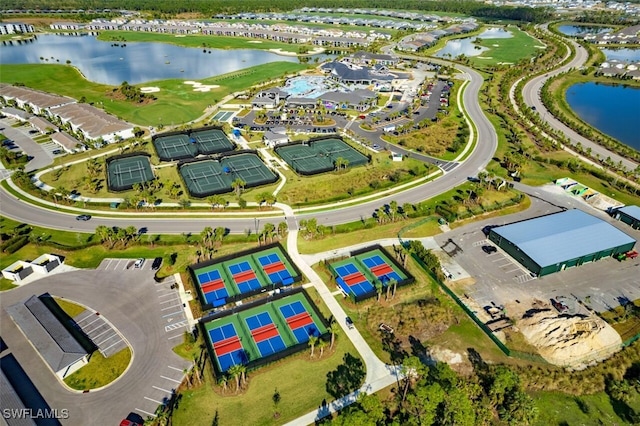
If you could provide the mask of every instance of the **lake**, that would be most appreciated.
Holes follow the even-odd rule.
[[[475,44],[472,42],[477,38],[486,39],[509,38],[514,36],[508,31],[502,28],[490,28],[476,36],[457,39],[448,41],[443,48],[438,51],[434,56],[444,58],[455,58],[462,54],[468,57],[474,56],[478,56],[483,52],[489,49]]]
[[[249,49],[224,50],[218,49],[206,49],[206,53],[200,48],[191,48],[162,43],[144,42],[127,42],[126,47],[114,46],[113,42],[98,41],[95,36],[69,36],[48,34],[40,35],[31,42],[0,46],[0,64],[31,64],[44,63],[65,64],[68,59],[72,65],[78,68],[88,80],[109,85],[119,85],[124,81],[134,84],[170,79],[198,80],[231,72],[250,67],[279,61],[298,62],[298,57],[282,56],[265,50]],[[323,61],[328,55],[317,55]],[[312,55],[311,62],[316,57]]]
[[[640,136],[638,132],[638,122],[640,122],[640,88],[625,87],[621,85],[613,85],[597,84],[593,82],[573,84],[566,92],[566,98],[569,105],[581,119],[602,132],[635,149],[640,151]]]
[[[640,62],[640,49],[622,48],[624,49],[602,49],[602,51],[605,55],[607,60],[616,60],[624,62]]]
[[[598,34],[602,33],[611,32],[613,28],[597,26],[577,25],[562,25],[557,28],[561,33],[570,36],[580,36],[588,34]]]

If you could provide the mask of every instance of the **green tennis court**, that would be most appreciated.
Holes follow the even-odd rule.
[[[210,130],[204,130],[194,131],[189,134],[190,140],[195,140],[197,151],[201,154],[213,154],[231,151],[236,147],[226,136],[222,130],[216,129],[212,129]]]
[[[344,159],[348,167],[366,164],[369,162],[369,158],[362,154],[340,139],[333,138],[310,141],[305,143],[297,143],[282,145],[275,148],[275,152],[298,173],[304,175],[312,175],[335,170],[338,159]]]
[[[221,121],[219,122],[227,121],[233,116],[234,112],[235,111],[220,111],[216,113],[212,119],[212,121]]]
[[[189,192],[194,197],[201,198],[216,194],[226,193],[233,191],[232,182],[239,178],[245,182],[245,187],[253,187],[275,182],[278,178],[260,159],[255,153],[244,153],[225,157],[219,160],[210,159],[187,163],[179,166],[179,172],[182,177]]]
[[[134,156],[112,157],[107,160],[107,177],[109,190],[114,191],[122,191],[132,189],[135,184],[146,182],[154,179],[154,175],[147,155],[134,155]]]
[[[173,135],[159,136],[153,139],[153,144],[161,161],[172,161],[184,159],[193,158],[198,155],[198,149],[194,141],[186,134],[175,134]]]

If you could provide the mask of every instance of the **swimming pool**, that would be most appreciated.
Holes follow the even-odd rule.
[[[282,90],[294,97],[316,98],[327,92],[330,89],[326,78],[319,76],[301,76],[299,77],[295,77],[288,80]]]

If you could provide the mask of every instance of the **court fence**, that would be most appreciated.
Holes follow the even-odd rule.
[[[398,281],[396,287],[398,288],[409,285],[415,282],[415,278],[409,271],[396,261],[396,260],[385,248],[378,244],[374,244],[357,250],[351,251],[348,258],[355,259],[355,256],[376,250],[379,250],[383,253],[387,260],[393,264],[394,268],[402,272],[407,278]],[[375,288],[370,291],[356,296],[353,292],[348,292],[348,297],[354,304],[370,298],[377,296],[378,290]],[[334,281],[340,276],[331,265],[325,260],[326,265],[331,274]],[[355,260],[359,263],[361,261]]]
[[[197,152],[195,156],[190,154],[176,155],[168,157],[163,155],[156,144],[156,139],[174,136],[186,136],[191,139],[193,135],[207,131],[218,130],[222,132],[227,140],[231,145],[228,151],[223,152],[231,152],[236,148],[236,144],[228,138],[227,139],[222,126],[207,126],[194,129],[180,130],[172,131],[156,134],[152,136],[152,143],[161,161],[176,161],[189,159],[199,155],[213,155],[207,152],[203,152],[198,148],[198,144],[196,143]]]
[[[208,332],[205,326],[208,323],[218,319],[223,318],[297,294],[302,294],[311,308],[326,330],[330,327],[327,320],[319,311],[306,292],[301,286],[296,288],[283,289],[266,297],[240,305],[234,305],[232,308],[215,312],[213,311],[201,318],[199,322],[200,330],[203,336],[207,336]],[[245,365],[247,371],[251,371],[298,353],[309,347],[308,342],[302,342],[294,345],[265,357],[259,358],[255,360],[249,360]],[[205,337],[206,346],[212,366],[213,375],[216,380],[222,377],[225,373],[220,370],[215,360],[215,356],[210,338]],[[327,331],[318,338],[328,342],[330,339],[330,332]]]
[[[216,308],[212,304],[207,302],[201,287],[197,279],[195,271],[209,266],[216,265],[245,256],[251,255],[274,248],[278,248],[280,252],[294,271],[295,276],[292,276],[293,282],[285,284],[282,281],[235,295],[230,295],[225,298],[225,305],[255,296],[264,293],[286,288],[292,288],[294,284],[300,282],[303,276],[300,270],[292,260],[279,242],[264,245],[238,253],[235,253],[218,258],[195,264],[188,267],[189,273],[195,288],[197,289],[198,295],[203,311],[207,311]]]
[[[110,157],[108,157],[105,161],[106,166],[105,169],[107,184],[108,189],[113,192],[122,192],[127,191],[133,189],[133,184],[127,185],[120,185],[115,182],[111,177],[110,166],[113,161],[136,157],[146,157],[149,162],[150,167],[150,161],[151,155],[145,152],[132,152],[130,153],[122,154]],[[154,175],[151,180],[155,179]],[[150,168],[151,173],[153,174],[153,172]]]

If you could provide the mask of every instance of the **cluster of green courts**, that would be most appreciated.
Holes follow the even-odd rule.
[[[300,350],[305,348],[310,336],[319,337],[327,333],[327,329],[322,319],[302,291],[272,301],[218,318],[204,324],[205,333],[214,358],[216,370],[220,373],[226,372],[233,366],[239,364],[247,364],[280,353],[299,344]]]
[[[132,189],[135,184],[142,183],[153,180],[155,177],[148,156],[144,155],[126,155],[108,158],[106,162],[107,166],[107,184],[110,191],[122,191]]]
[[[254,253],[247,252],[235,254],[232,258],[211,263],[205,266],[194,265],[191,268],[201,295],[202,305],[207,306],[218,307],[234,301],[260,293],[264,291],[290,285],[301,279],[301,274],[286,255],[279,244]]]
[[[235,150],[235,146],[227,137],[221,129],[213,128],[206,128],[184,132],[177,132],[157,135],[153,137],[153,144],[161,161],[171,161],[194,158],[201,154],[205,155],[216,154]]]
[[[377,295],[376,282],[380,282],[384,288],[394,281],[399,285],[403,285],[413,282],[414,278],[398,264],[391,260],[386,251],[380,248],[376,248],[371,250],[361,251],[357,254],[352,254],[350,258],[328,264],[330,268],[338,286],[344,294],[349,296],[358,301]]]
[[[245,188],[255,187],[276,182],[278,178],[262,161],[255,153],[241,153],[226,156],[216,159],[209,159],[185,163],[179,166],[179,172],[191,196],[200,198],[216,194],[228,193],[233,190],[232,183],[237,179],[241,179],[245,184]]]
[[[335,170],[337,165],[337,160],[341,158],[346,161],[346,167],[362,165],[369,163],[369,158],[353,148],[341,139],[337,138],[330,138],[326,139],[321,139],[304,142],[296,142],[277,146],[274,150],[293,170],[302,175],[312,175],[329,171]]]

